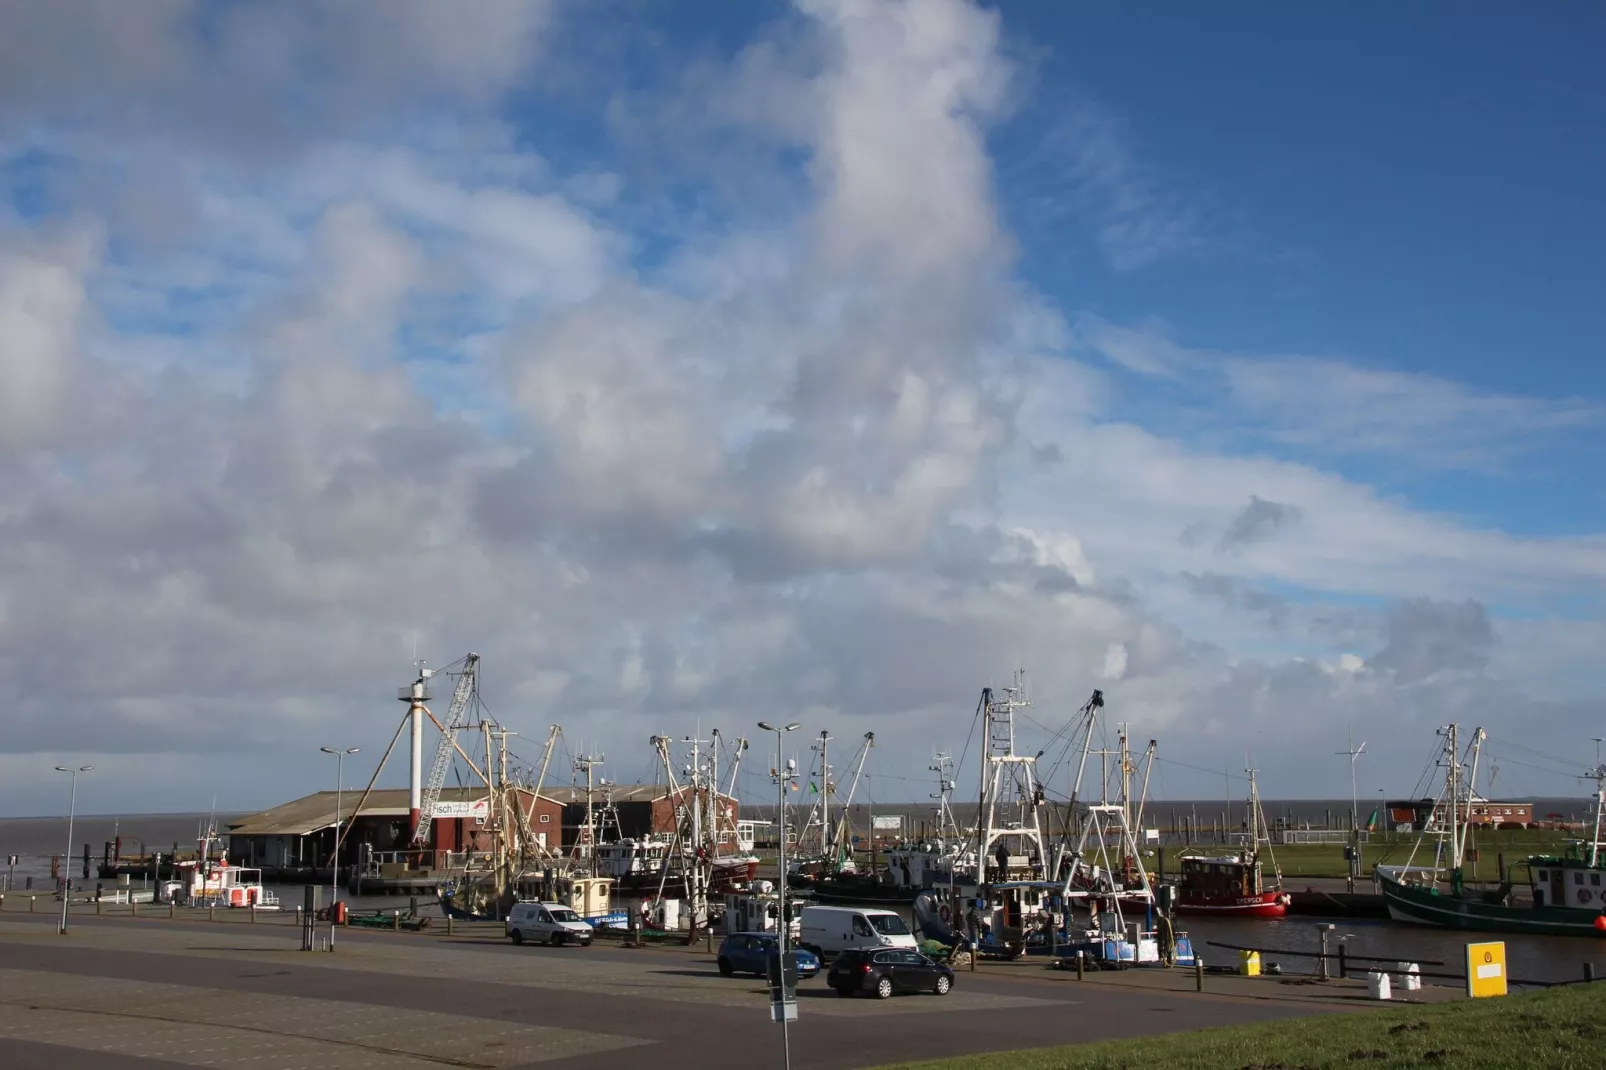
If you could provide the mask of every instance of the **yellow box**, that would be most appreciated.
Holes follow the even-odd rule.
[[[1260,956],[1258,951],[1240,951],[1240,974],[1247,976],[1259,976],[1261,972]]]
[[[1472,998],[1505,996],[1507,992],[1507,976],[1505,946],[1503,942],[1484,942],[1466,944],[1467,995]]]

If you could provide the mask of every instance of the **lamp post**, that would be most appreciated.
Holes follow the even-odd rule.
[[[760,729],[775,732],[777,739],[777,763],[775,770],[778,793],[777,826],[778,830],[778,867],[779,871],[778,894],[778,964],[782,981],[781,992],[783,1003],[785,998],[785,968],[788,953],[789,923],[786,907],[787,873],[786,866],[786,849],[785,796],[788,777],[785,765],[783,741],[785,733],[798,729],[801,725],[795,722],[779,727],[761,721],[756,724]],[[786,1013],[783,1005],[780,1017],[783,1041],[783,1068],[790,1070],[789,1035]]]
[[[341,794],[343,785],[343,759],[345,755],[358,753],[360,748],[354,747],[342,750],[328,747],[321,747],[320,751],[337,756],[337,785],[335,819],[335,842],[332,860],[331,885],[331,900],[329,910],[330,929],[329,940],[329,949],[333,951],[336,923],[336,904],[338,900],[338,872],[339,854],[342,836]]]
[[[84,765],[77,767],[56,766],[55,770],[71,774],[72,782],[70,800],[67,846],[64,856],[62,903],[62,914],[58,930],[58,935],[65,935],[68,930],[68,910],[70,897],[71,875],[71,865],[76,798],[76,781],[79,773],[91,771],[94,766]]]

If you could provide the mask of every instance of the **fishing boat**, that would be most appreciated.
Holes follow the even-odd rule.
[[[173,879],[162,882],[156,896],[160,901],[195,907],[253,908],[257,910],[279,910],[280,903],[275,893],[263,886],[260,869],[230,865],[225,851],[213,859],[213,847],[221,843],[214,823],[209,819],[205,832],[198,837],[197,858],[175,863]]]
[[[1438,730],[1444,741],[1441,762],[1446,768],[1445,785],[1429,820],[1405,866],[1375,866],[1374,877],[1392,919],[1403,922],[1470,931],[1606,937],[1606,904],[1602,901],[1605,867],[1601,853],[1602,810],[1606,805],[1606,767],[1597,767],[1593,832],[1589,843],[1575,842],[1561,855],[1533,856],[1518,865],[1528,870],[1531,900],[1520,902],[1506,873],[1495,888],[1473,888],[1466,883],[1463,863],[1466,856],[1479,753],[1485,732],[1477,728],[1464,758],[1458,749],[1458,726],[1453,724]],[[1411,863],[1429,835],[1437,839],[1433,864],[1417,866]],[[1462,769],[1470,766],[1471,774],[1463,782]]]
[[[1291,897],[1283,889],[1269,839],[1264,833],[1266,826],[1253,770],[1248,770],[1250,790],[1245,850],[1217,856],[1183,855],[1180,860],[1181,873],[1174,910],[1180,915],[1250,918],[1280,918],[1286,916]],[[1273,878],[1269,887],[1264,879],[1261,849],[1263,842],[1273,869]]]

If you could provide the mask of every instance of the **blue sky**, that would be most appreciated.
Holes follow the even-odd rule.
[[[1060,724],[1094,687],[1183,762],[1232,766],[1253,737],[1268,794],[1345,794],[1347,766],[1305,766],[1358,735],[1398,734],[1372,774],[1389,783],[1413,774],[1437,724],[1456,718],[1564,757],[1597,728],[1606,569],[1604,291],[1602,15],[1589,7],[1287,8],[820,0],[702,5],[399,1],[385,7],[170,0],[149,10],[68,2],[34,9],[0,48],[0,673],[23,701],[26,728],[0,745],[0,813],[29,809],[41,765],[92,760],[130,805],[193,810],[195,757],[249,807],[315,784],[304,741],[333,734],[381,751],[415,643],[437,664],[481,652],[493,710],[531,739],[558,717],[634,770],[649,733],[734,724],[772,707],[845,738],[876,731],[881,777],[923,776],[930,744],[959,746],[978,689],[1026,663],[1043,724]],[[1533,791],[1574,790],[1565,759]]]

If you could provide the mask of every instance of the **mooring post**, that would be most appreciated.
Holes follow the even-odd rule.
[[[169,903],[169,920],[173,919],[176,915],[176,902],[171,897]]]
[[[1076,954],[1076,974],[1079,981],[1085,979],[1085,951],[1079,949]]]
[[[393,913],[393,932],[400,932],[400,924],[401,916],[399,910]]]
[[[130,916],[137,919],[137,909],[138,903],[133,897],[131,892],[130,903]]]
[[[1203,958],[1195,955],[1195,980],[1197,992],[1204,992],[1204,987],[1205,965]]]
[[[446,934],[450,937],[453,933],[454,917],[449,914],[446,917]]]
[[[33,914],[35,907],[35,896],[29,896],[29,912]]]
[[[209,901],[208,906],[208,921],[215,921],[215,901]]]
[[[249,905],[250,919],[250,924],[256,924],[257,912],[255,903],[254,901]]]
[[[1346,944],[1341,941],[1338,948],[1338,977],[1342,980],[1347,979]]]
[[[1592,962],[1585,962],[1583,965],[1583,977],[1585,982],[1593,982],[1595,978],[1594,973],[1594,967]]]

